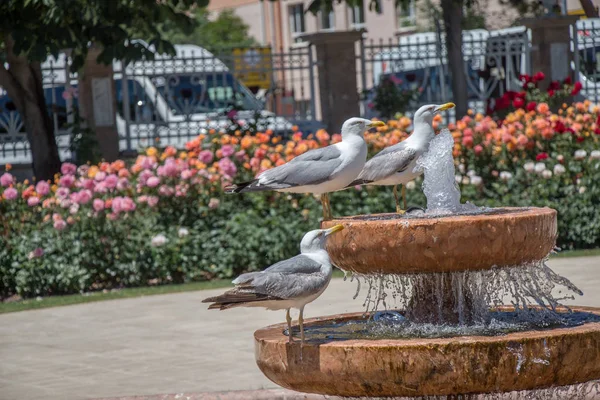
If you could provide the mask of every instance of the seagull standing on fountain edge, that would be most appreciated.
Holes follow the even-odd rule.
[[[386,125],[380,121],[372,121],[361,118],[351,118],[344,122],[341,131],[342,141],[332,145],[308,151],[294,158],[286,164],[264,171],[254,180],[232,185],[225,188],[225,193],[240,193],[272,190],[281,192],[302,193],[311,193],[321,195],[324,221],[333,218],[327,193],[344,189],[356,178],[365,165],[367,154],[367,146],[364,139],[364,133],[367,129]]]
[[[414,115],[413,124],[413,132],[408,138],[401,142],[386,148],[367,161],[362,171],[356,180],[352,182],[347,186],[363,185],[394,186],[394,195],[396,203],[396,211],[403,214],[407,206],[405,184],[421,175],[422,171],[415,172],[414,168],[419,157],[428,150],[430,141],[435,137],[433,125],[433,118],[435,114],[455,107],[455,103],[447,103],[442,105],[426,105],[419,108]],[[400,208],[397,187],[401,183],[404,210]]]
[[[332,228],[314,230],[305,234],[300,244],[301,254],[279,262],[262,271],[246,273],[241,275],[233,281],[236,287],[221,295],[205,299],[203,303],[213,303],[208,308],[223,310],[235,307],[263,307],[269,310],[286,310],[286,318],[288,326],[289,343],[293,341],[290,311],[291,308],[299,309],[299,325],[302,344],[305,339],[303,323],[303,314],[305,305],[313,301],[321,295],[329,284],[332,274],[332,265],[325,247],[327,237],[332,234],[343,229],[343,225],[336,225]]]

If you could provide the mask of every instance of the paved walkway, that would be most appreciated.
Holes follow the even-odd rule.
[[[269,312],[258,309],[234,309],[221,312],[209,310],[199,301],[222,290],[212,290],[92,303],[0,315],[0,400],[53,399],[61,400],[173,393],[269,389],[277,387],[264,377],[254,363],[253,331],[264,326],[284,321],[284,312]],[[554,259],[550,264],[555,271],[569,278],[585,292],[584,298],[575,300],[579,305],[600,306],[600,257]],[[362,310],[362,299],[352,300],[356,285],[336,278],[323,296],[307,307],[305,316],[310,317]]]

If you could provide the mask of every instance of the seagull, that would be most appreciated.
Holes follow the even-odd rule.
[[[372,121],[360,118],[351,118],[344,122],[341,132],[342,141],[332,145],[308,151],[294,158],[287,163],[263,172],[256,179],[246,182],[234,184],[225,188],[225,193],[240,193],[273,190],[281,192],[302,193],[311,193],[320,195],[323,206],[323,219],[328,220],[332,219],[331,207],[327,193],[345,189],[348,184],[355,180],[365,164],[367,155],[367,146],[363,137],[365,130],[375,127],[386,126],[382,121]]]
[[[235,287],[221,295],[205,299],[202,303],[211,303],[209,309],[225,310],[235,307],[263,307],[269,310],[286,310],[286,317],[288,328],[289,343],[293,342],[292,333],[292,320],[290,314],[290,308],[299,309],[299,325],[301,336],[301,342],[304,343],[305,337],[303,325],[303,314],[305,305],[313,301],[321,295],[329,284],[332,274],[332,265],[325,247],[327,236],[343,229],[343,225],[336,225],[331,228],[313,230],[305,234],[300,244],[301,254],[279,262],[262,271],[246,273],[241,275],[233,281]]]
[[[396,203],[396,212],[402,214],[407,207],[405,184],[422,174],[422,171],[414,171],[418,157],[427,151],[430,141],[436,136],[432,125],[434,114],[453,108],[455,104],[450,102],[442,105],[424,105],[415,112],[413,123],[413,133],[404,141],[386,148],[370,159],[365,165],[357,179],[350,183],[348,187],[359,185],[394,186],[393,191]],[[402,184],[402,193],[404,210],[400,207],[397,188],[398,184]]]

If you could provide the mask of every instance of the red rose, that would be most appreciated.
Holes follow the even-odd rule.
[[[577,142],[579,142],[579,143],[584,141],[586,139],[583,137],[577,137]]]
[[[495,105],[495,110],[502,110],[508,108],[510,105],[510,99],[509,99],[507,94],[505,93],[502,97],[496,100]]]
[[[557,81],[552,81],[549,86],[548,89],[548,91],[552,90],[552,91],[560,89],[560,83]]]
[[[568,77],[564,79],[563,83],[567,85],[569,85],[573,82],[572,81],[570,77]]]
[[[503,97],[505,96],[509,98],[507,99],[513,100],[517,96],[517,92],[513,91],[508,91],[506,92],[505,92]]]
[[[562,121],[557,121],[555,125],[555,131],[558,133],[563,133],[567,131],[566,127]]]
[[[526,107],[527,111],[533,111],[535,110],[537,106],[536,102],[531,101],[531,102],[528,103]]]
[[[550,89],[549,91],[548,89],[548,95],[551,97],[553,97],[555,93],[555,91]]]
[[[519,74],[519,79],[524,82],[527,83],[531,81],[531,77],[527,74],[521,74],[520,76]]]
[[[600,128],[596,128],[594,131],[594,132],[596,135],[600,135]]]
[[[533,80],[534,82],[543,81],[545,79],[545,75],[542,71],[538,72],[533,76]]]
[[[521,91],[521,92],[516,93],[516,97],[520,98],[524,100],[526,96],[526,92],[525,91]]]
[[[548,154],[544,152],[542,153],[537,154],[536,159],[536,161],[540,161],[544,160],[548,158]]]
[[[572,88],[571,95],[573,96],[577,95],[581,90],[582,89],[582,85],[581,82],[576,82],[574,85],[573,90]]]
[[[525,103],[523,99],[518,97],[513,100],[513,106],[516,108],[523,108],[523,107]]]

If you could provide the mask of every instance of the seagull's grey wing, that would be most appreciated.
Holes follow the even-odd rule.
[[[330,278],[328,275],[319,272],[313,273],[292,273],[270,272],[265,271],[261,274],[257,275],[251,280],[239,286],[239,291],[246,291],[259,294],[273,298],[288,299],[302,298],[319,292],[328,282]]]
[[[318,262],[305,255],[301,254],[291,258],[278,262],[268,268],[263,272],[270,273],[277,273],[275,272],[286,274],[296,273],[301,274],[307,274],[316,273],[320,272],[321,267],[321,263]]]
[[[293,159],[289,162],[280,166],[266,171],[260,175],[259,180],[261,181],[260,186],[265,187],[270,187],[277,189],[309,185],[315,185],[329,180],[342,162],[341,153],[337,147],[333,146],[328,146],[323,148],[311,150]]]
[[[368,160],[363,169],[355,181],[350,184],[349,186],[374,182],[384,179],[396,173],[405,171],[413,160],[417,157],[417,153],[415,149],[404,146],[403,142],[387,148],[382,151],[369,160]]]

